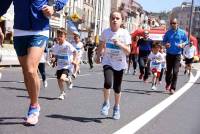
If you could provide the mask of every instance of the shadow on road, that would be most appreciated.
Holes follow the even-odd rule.
[[[145,90],[131,89],[125,89],[121,92],[130,93],[132,93],[146,95],[151,95],[151,93],[165,94],[170,94],[164,91],[156,90]]]
[[[24,83],[24,81],[7,81],[9,80],[5,81],[6,80],[2,81],[2,79],[0,82],[13,83]]]
[[[141,80],[122,80],[125,82],[129,82],[133,83],[131,82],[136,83],[141,83],[141,82],[145,83]]]
[[[89,89],[100,90],[104,89],[102,88],[90,87],[78,86],[73,85],[75,86],[72,87],[76,88]]]
[[[24,119],[26,118],[22,117],[0,117],[0,125],[11,125],[22,124],[23,125],[24,124]],[[23,120],[23,121],[15,121],[17,120]]]
[[[0,87],[1,88],[11,90],[17,90],[26,91],[26,89],[14,87]]]
[[[55,97],[39,97],[39,99],[54,100],[59,99]],[[30,98],[27,96],[17,96],[15,97],[24,98]]]
[[[85,123],[92,122],[98,123],[102,123],[102,120],[109,119],[111,119],[111,117],[99,118],[94,118],[80,117],[75,117],[62,115],[52,114],[53,115],[48,115],[45,117],[53,118],[62,119],[63,120],[70,121],[71,120]]]

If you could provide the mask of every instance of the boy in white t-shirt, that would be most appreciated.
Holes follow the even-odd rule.
[[[152,51],[148,57],[148,58],[150,61],[150,68],[152,72],[153,76],[152,81],[152,85],[151,89],[153,90],[157,90],[156,89],[157,82],[160,76],[160,74],[162,67],[162,63],[164,60],[162,55],[159,51],[161,46],[157,41],[156,43],[154,43],[152,47]]]
[[[52,51],[56,58],[57,64],[57,72],[56,72],[58,84],[60,89],[60,96],[57,98],[63,100],[65,96],[64,85],[65,82],[67,82],[67,85],[71,90],[72,86],[72,81],[70,75],[69,77],[69,73],[73,71],[73,66],[77,64],[76,62],[77,56],[77,51],[70,43],[66,41],[66,35],[67,33],[65,29],[63,28],[62,28],[58,30],[57,33],[58,44],[56,44],[52,47]]]
[[[194,57],[196,53],[196,49],[193,44],[193,42],[190,42],[190,44],[186,45],[183,50],[183,55],[185,58],[185,69],[184,73],[185,75],[188,71],[188,75],[192,74],[191,73],[191,70]]]

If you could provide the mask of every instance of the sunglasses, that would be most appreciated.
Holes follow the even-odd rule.
[[[178,23],[175,22],[173,22],[169,24],[173,25],[176,25]]]

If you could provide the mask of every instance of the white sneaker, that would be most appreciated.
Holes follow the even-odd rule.
[[[73,87],[72,80],[70,76],[68,77],[69,81],[67,81],[67,85],[68,89],[72,89]]]
[[[61,92],[60,97],[59,95],[58,99],[63,100],[64,100],[66,93],[65,92]]]
[[[154,90],[156,90],[157,89],[155,85],[153,85],[151,89]]]
[[[2,74],[0,72],[0,80],[2,78]]]
[[[45,89],[48,85],[48,84],[46,80],[42,82],[44,83],[43,84],[43,85]]]

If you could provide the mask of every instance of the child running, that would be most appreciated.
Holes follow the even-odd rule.
[[[193,42],[190,42],[190,44],[185,46],[183,52],[183,54],[185,58],[185,69],[184,74],[188,73],[189,76],[191,73],[192,65],[194,57],[196,53],[196,49],[193,44]]]
[[[155,90],[158,88],[156,87],[157,83],[158,79],[159,79],[162,66],[162,62],[164,61],[162,54],[159,52],[161,45],[157,42],[155,43],[154,43],[152,47],[152,51],[148,57],[148,58],[150,61],[150,68],[152,72],[153,76],[152,81],[152,85],[151,89],[154,90]]]
[[[162,47],[161,45],[159,53],[160,52],[161,53],[163,61],[161,64],[161,70],[159,80],[159,84],[161,84],[163,74],[165,73],[166,69],[166,53],[163,45]]]
[[[103,104],[101,108],[101,114],[105,116],[109,115],[110,101],[110,88],[112,88],[113,86],[115,102],[113,109],[113,113],[112,117],[116,120],[120,119],[120,107],[121,91],[121,87],[124,69],[128,68],[127,67],[126,56],[130,53],[130,49],[131,39],[129,32],[125,29],[119,28],[122,23],[122,16],[120,12],[118,11],[113,11],[110,15],[110,28],[104,30],[101,36],[100,41],[100,45],[98,46],[96,59],[96,63],[100,63],[101,59],[101,56],[103,56],[102,60],[104,76]]]
[[[78,33],[74,33],[74,41],[72,45],[75,47],[78,53],[77,60],[76,58],[77,62],[76,66],[74,66],[74,70],[72,76],[74,78],[76,78],[78,76],[76,75],[80,73],[80,65],[83,52],[83,48],[84,50],[83,46],[84,46],[80,39],[80,34]]]
[[[72,72],[74,64],[75,66],[76,64],[77,54],[77,50],[68,42],[66,40],[66,35],[67,33],[65,29],[63,28],[62,28],[58,30],[57,33],[58,44],[56,44],[52,47],[52,51],[55,56],[54,61],[56,60],[57,62],[57,73],[56,71],[58,85],[60,90],[60,94],[58,98],[58,99],[62,100],[64,99],[66,94],[64,90],[64,83],[67,82],[67,85],[69,89],[71,89],[73,85],[72,86],[72,81],[70,76],[69,75],[70,72]]]

